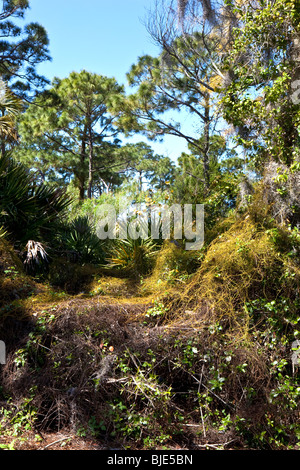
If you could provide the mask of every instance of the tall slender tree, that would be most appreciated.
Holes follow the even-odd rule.
[[[218,79],[215,72],[209,67],[210,60],[205,49],[201,48],[202,44],[202,37],[196,33],[188,39],[180,36],[168,41],[161,35],[162,45],[162,54],[158,57],[144,56],[140,58],[137,64],[133,65],[128,75],[128,79],[131,86],[137,89],[134,93],[116,103],[115,109],[120,115],[119,121],[122,126],[129,131],[136,131],[144,133],[149,138],[154,140],[161,138],[165,135],[171,135],[181,138],[198,149],[199,156],[201,155],[204,168],[205,183],[208,188],[210,183],[209,170],[209,155],[210,139],[214,132],[218,121],[218,111],[215,105],[215,94],[218,84]],[[187,114],[194,125],[189,127],[185,126]],[[204,138],[200,141],[199,134],[203,134]]]
[[[128,80],[134,91],[125,100],[117,102],[116,110],[121,113],[121,122],[124,128],[144,133],[151,139],[159,139],[168,134],[184,139],[197,150],[198,155],[202,162],[204,173],[203,183],[208,191],[211,181],[210,177],[211,139],[221,127],[221,122],[218,104],[221,87],[227,78],[223,70],[223,57],[228,48],[231,35],[230,31],[234,16],[232,7],[227,7],[227,2],[217,5],[209,0],[157,0],[147,19],[146,26],[151,37],[162,51],[158,57],[142,56],[132,67],[128,75]]]
[[[128,152],[128,167],[126,173],[127,176],[135,178],[137,177],[140,192],[142,192],[145,184],[153,189],[163,190],[169,187],[169,184],[173,181],[175,172],[175,164],[169,157],[155,154],[151,146],[143,142],[139,142],[135,144],[128,144],[123,147],[123,152]]]

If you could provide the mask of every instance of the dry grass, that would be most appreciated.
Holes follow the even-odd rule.
[[[189,323],[188,318],[192,319],[194,327],[198,319],[200,323],[209,318],[211,322],[225,320],[233,326],[247,321],[244,308],[245,302],[259,297],[272,298],[279,295],[279,280],[284,274],[284,266],[283,259],[277,251],[270,237],[264,228],[259,228],[249,216],[237,222],[226,232],[213,241],[208,248],[201,266],[192,278],[183,291],[177,294],[170,304],[170,315],[173,320],[179,316],[181,321]]]

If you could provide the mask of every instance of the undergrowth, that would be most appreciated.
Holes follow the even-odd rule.
[[[109,446],[121,446],[126,449],[162,449],[181,447],[192,449],[299,449],[299,407],[300,389],[298,364],[291,360],[296,355],[300,333],[299,296],[299,234],[296,228],[280,225],[266,217],[262,211],[249,211],[233,217],[228,227],[197,253],[187,253],[169,242],[159,252],[151,275],[137,280],[119,279],[89,272],[92,282],[83,296],[69,295],[50,299],[49,290],[23,301],[25,311],[30,304],[31,317],[21,322],[12,315],[3,322],[1,332],[3,338],[9,338],[7,364],[2,368],[1,397],[2,414],[1,433],[15,438],[22,426],[28,426],[35,433],[68,429],[82,437],[94,437]]]

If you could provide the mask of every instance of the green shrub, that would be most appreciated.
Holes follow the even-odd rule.
[[[58,231],[57,242],[58,249],[55,251],[60,251],[66,255],[71,261],[75,261],[81,263],[92,263],[101,264],[104,260],[104,244],[98,237],[93,226],[90,222],[88,216],[80,216],[69,222],[71,223],[65,225]]]
[[[136,277],[143,275],[148,274],[153,266],[154,261],[154,257],[158,250],[158,246],[156,242],[150,238],[145,239],[139,238],[136,240],[130,238],[122,240],[118,239],[113,241],[108,251],[106,260],[107,262],[107,268],[121,270],[131,276]]]

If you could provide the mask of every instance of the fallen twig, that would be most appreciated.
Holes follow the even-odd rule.
[[[233,439],[233,440],[228,441],[224,443],[214,444],[198,444],[195,446],[199,447],[204,448],[210,447],[212,448],[219,449],[220,447],[224,447],[231,443],[235,441],[237,439]]]
[[[69,435],[68,437],[65,437],[57,440],[45,446],[42,450],[44,450],[49,447],[65,440],[72,439]]]

